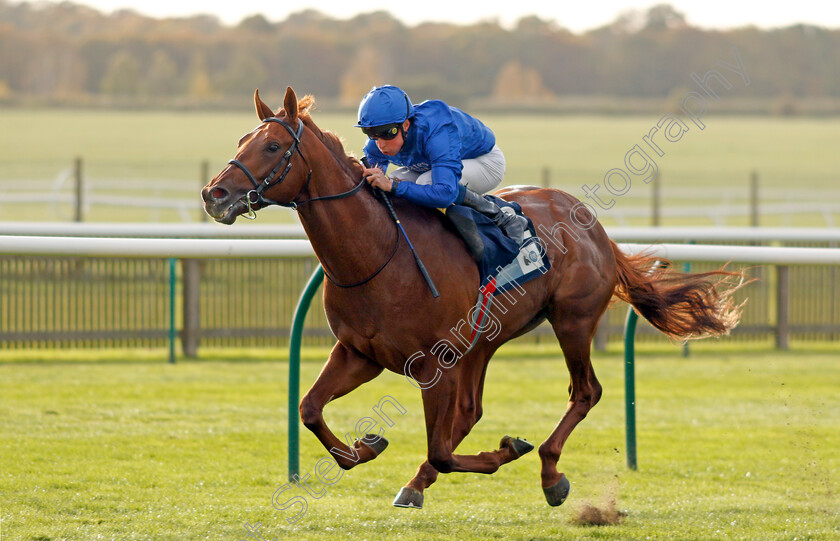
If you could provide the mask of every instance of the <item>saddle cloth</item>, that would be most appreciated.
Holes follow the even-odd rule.
[[[519,246],[496,226],[490,218],[468,207],[453,204],[446,210],[447,216],[458,214],[468,217],[477,225],[478,233],[484,248],[482,260],[478,262],[481,288],[485,288],[493,281],[495,285],[495,294],[505,292],[517,285],[521,285],[536,277],[546,273],[550,268],[550,262],[543,255],[532,221],[526,216],[528,224],[523,243]],[[500,207],[511,207],[518,215],[524,216],[520,205],[515,202],[508,202],[494,196],[486,196]]]
[[[548,272],[551,267],[538,238],[532,221],[528,217],[528,227],[525,233],[523,243],[519,246],[502,232],[488,217],[468,207],[453,205],[447,209],[447,215],[453,212],[468,216],[474,220],[478,228],[478,232],[484,247],[482,260],[478,263],[480,275],[480,285],[478,299],[470,317],[471,331],[469,350],[474,346],[486,326],[487,316],[492,306],[494,296],[506,292]],[[520,205],[515,202],[508,202],[493,196],[484,196],[491,199],[501,207],[510,207],[519,215],[524,216]]]

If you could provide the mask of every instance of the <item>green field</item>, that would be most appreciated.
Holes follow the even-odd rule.
[[[625,154],[639,143],[657,163],[667,204],[669,188],[687,187],[704,189],[709,195],[695,199],[696,204],[720,203],[722,189],[738,190],[746,201],[751,173],[757,171],[762,188],[796,191],[836,189],[840,158],[834,147],[840,138],[840,119],[714,116],[712,107],[703,130],[686,120],[689,130],[675,143],[664,141],[661,134],[654,136],[665,155],[658,158],[642,141],[664,114],[647,116],[554,116],[485,114],[480,116],[496,133],[507,158],[508,170],[504,185],[542,183],[542,170],[549,169],[551,185],[583,198],[582,185],[602,183],[607,170],[624,166]],[[239,137],[254,128],[258,122],[250,104],[243,103],[242,112],[185,112],[38,110],[2,110],[0,137],[0,181],[36,179],[54,180],[80,156],[84,158],[87,177],[115,183],[130,179],[164,179],[184,189],[178,197],[198,197],[200,163],[208,160],[212,177],[234,155]],[[317,113],[313,117],[322,128],[333,130],[346,139],[346,150],[358,153],[365,140],[355,127],[352,114]],[[618,199],[618,208],[647,206],[651,187],[634,176],[629,192]],[[149,221],[150,211],[93,209],[89,221],[127,220]],[[43,219],[45,211],[21,205],[0,207],[0,219]],[[261,222],[296,220],[292,213],[276,209],[260,216]],[[792,218],[794,225],[826,225],[821,216],[809,217],[807,212]],[[173,211],[153,215],[161,221],[181,221]],[[135,194],[150,197],[166,197],[151,190],[138,189]],[[779,217],[768,217],[762,225],[779,225]],[[730,225],[744,225],[747,219],[732,218]],[[605,224],[611,222],[610,211],[600,215]],[[669,225],[686,225],[686,220],[672,219]],[[693,219],[693,223],[708,225],[708,219]],[[825,201],[818,194],[811,201]]]
[[[0,364],[0,535],[13,540],[118,540],[251,539],[243,525],[261,523],[264,539],[545,540],[611,539],[616,540],[827,540],[840,538],[840,368],[835,354],[747,352],[714,348],[683,358],[671,351],[640,355],[637,372],[639,471],[629,471],[625,465],[622,359],[615,353],[597,354],[594,365],[606,391],[602,400],[571,437],[560,463],[573,484],[569,500],[560,509],[546,506],[539,485],[539,463],[536,451],[490,475],[447,474],[427,491],[424,510],[395,509],[390,504],[397,490],[410,478],[425,455],[425,441],[419,393],[402,378],[388,373],[327,408],[327,420],[338,433],[349,431],[385,394],[395,397],[407,411],[385,432],[391,446],[376,460],[346,473],[328,488],[315,480],[314,467],[327,453],[304,428],[300,463],[319,499],[293,486],[280,503],[295,495],[307,498],[308,508],[295,525],[286,521],[301,510],[272,508],[272,494],[286,483],[286,363],[209,360],[171,365],[140,360],[125,362],[26,362]],[[567,375],[558,351],[507,346],[490,367],[485,395],[485,416],[459,450],[465,453],[491,449],[505,432],[539,442],[550,432],[564,407]],[[618,525],[588,526],[574,523],[584,504],[607,508],[611,499],[626,516]],[[302,388],[307,389],[320,370],[320,361],[303,363]]]
[[[673,345],[653,346],[638,358],[639,471],[625,467],[622,361],[615,349],[596,355],[595,368],[606,390],[603,400],[572,436],[561,461],[572,483],[572,494],[563,508],[548,508],[540,491],[538,453],[532,453],[491,476],[456,474],[444,476],[427,493],[423,511],[397,510],[389,504],[423,459],[426,447],[419,394],[403,378],[387,374],[328,408],[327,419],[338,433],[349,431],[385,394],[395,397],[407,410],[386,433],[391,445],[379,459],[346,473],[331,487],[316,486],[318,499],[294,487],[285,494],[307,497],[308,508],[296,524],[286,522],[298,509],[275,509],[271,496],[286,483],[286,364],[263,352],[202,353],[203,360],[166,365],[163,353],[134,351],[126,361],[113,351],[63,352],[59,363],[51,351],[31,351],[0,361],[0,539],[47,540],[128,539],[251,539],[243,525],[261,523],[264,539],[548,540],[609,539],[827,540],[840,538],[840,373],[836,345],[782,353],[719,348],[715,344],[692,347],[692,357],[684,360]],[[0,110],[0,192],[14,182],[53,181],[81,155],[89,182],[167,181],[181,190],[173,197],[198,199],[199,163],[208,160],[213,175],[234,155],[237,139],[258,123],[249,105],[239,113]],[[840,119],[709,116],[703,132],[692,125],[681,141],[662,145],[667,155],[657,159],[666,192],[672,186],[708,190],[696,203],[719,203],[721,190],[747,188],[751,171],[759,172],[762,188],[785,190],[793,196],[800,190],[838,190]],[[656,123],[661,115],[635,117],[483,115],[482,119],[495,130],[509,162],[505,185],[541,183],[543,169],[551,170],[551,185],[583,198],[582,184],[597,184]],[[484,418],[459,450],[471,453],[494,448],[505,432],[539,442],[551,431],[565,407],[567,375],[556,346],[527,350],[511,344],[489,368]],[[180,221],[175,212],[95,207],[88,221]],[[363,142],[349,115],[315,113],[315,121],[347,138],[346,149],[358,152]],[[610,508],[612,499],[626,516],[617,526],[577,525],[582,505]],[[0,193],[0,220],[55,220],[49,205],[5,204]],[[326,452],[304,429],[300,465],[311,476]],[[766,218],[764,225],[825,225],[825,216],[807,212],[790,219]],[[646,207],[650,187],[638,181],[618,206]],[[259,223],[297,221],[292,212],[273,210],[261,213]],[[322,364],[312,359],[303,366],[302,389],[310,387]],[[151,187],[118,191],[114,194],[152,198],[170,197]],[[665,225],[709,224],[708,220],[676,220]],[[323,351],[309,351],[308,359],[323,357]]]

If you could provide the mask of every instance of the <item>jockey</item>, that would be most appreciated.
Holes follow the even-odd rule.
[[[505,170],[505,158],[495,141],[494,133],[478,120],[458,109],[438,100],[430,100],[413,106],[406,93],[396,86],[386,85],[373,88],[362,100],[359,107],[357,125],[370,138],[363,149],[371,168],[365,168],[364,174],[370,185],[419,205],[436,208],[445,208],[452,204],[467,206],[489,217],[509,237],[521,245],[527,224],[526,219],[513,213],[512,209],[503,209],[481,195],[495,188],[501,183]],[[391,163],[400,167],[388,176],[385,171]]]

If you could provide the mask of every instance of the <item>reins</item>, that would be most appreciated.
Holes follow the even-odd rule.
[[[334,285],[340,288],[351,288],[363,285],[369,282],[374,278],[382,271],[384,270],[396,254],[400,244],[400,235],[398,234],[395,242],[393,251],[385,262],[371,275],[367,278],[355,283],[349,284],[341,284],[336,281],[324,270],[324,274],[329,281]]]

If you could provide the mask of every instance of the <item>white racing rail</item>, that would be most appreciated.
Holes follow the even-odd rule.
[[[132,237],[159,238],[274,238],[291,238],[306,239],[302,225],[267,225],[244,223],[229,226],[213,223],[193,224],[171,223],[120,223],[38,222],[0,222],[0,235],[40,236],[51,237]]]
[[[808,248],[786,247],[742,246],[707,245],[659,244],[652,245],[631,244],[618,244],[624,253],[633,254],[644,253],[660,259],[665,259],[690,262],[723,262],[757,264],[781,264],[840,265],[840,248]]]
[[[0,236],[0,254],[11,255],[45,255],[79,257],[117,257],[194,259],[237,258],[307,257],[315,255],[309,241],[297,239],[169,239],[23,236],[7,236]],[[621,250],[631,254],[643,253],[659,258],[682,261],[775,264],[812,264],[823,265],[840,264],[840,248],[813,248],[711,245],[647,244],[619,244]]]
[[[0,254],[11,255],[44,255],[78,257],[174,258],[185,259],[304,257],[314,256],[314,252],[308,240],[290,239],[273,240],[269,239],[173,239],[70,237],[18,236],[0,236]]]
[[[270,225],[244,223],[228,226],[214,223],[192,224],[173,223],[169,224],[153,223],[88,223],[66,222],[0,222],[0,235],[104,237],[193,238],[306,238],[305,232],[300,224]],[[607,234],[616,242],[710,242],[836,242],[840,245],[840,228],[729,227],[606,227]]]

